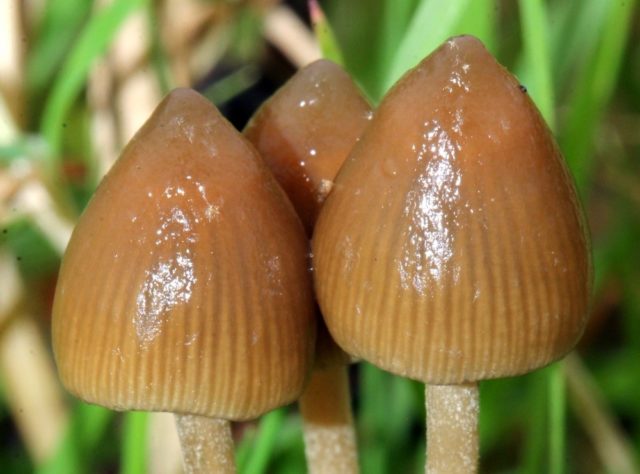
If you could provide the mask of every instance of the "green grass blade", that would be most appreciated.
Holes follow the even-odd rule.
[[[387,420],[387,400],[388,396],[387,383],[392,377],[369,363],[362,363],[360,369],[360,409],[356,419],[361,437],[359,441],[360,456],[362,471],[373,474],[386,472],[389,464],[389,449],[386,445],[385,428]]]
[[[37,469],[36,474],[54,474],[67,473],[82,474],[92,472],[90,459],[98,444],[102,439],[110,422],[114,416],[114,412],[98,406],[78,402],[72,415],[67,432],[64,437],[59,448],[53,458]]]
[[[549,424],[549,474],[563,474],[565,471],[566,447],[566,386],[564,372],[562,362],[558,362],[547,368],[549,411],[548,410]]]
[[[457,35],[466,34],[472,35],[480,39],[488,50],[495,55],[497,54],[497,47],[498,43],[496,33],[497,29],[496,24],[496,0],[472,0],[464,11],[457,26],[454,29],[453,34]]]
[[[381,22],[378,34],[378,42],[376,62],[378,73],[376,77],[381,78],[385,78],[393,63],[398,47],[404,36],[407,28],[417,5],[417,1],[413,0],[402,1],[392,0],[386,0],[382,2],[382,9]],[[375,85],[373,100],[378,103],[384,93],[384,83],[381,79]]]
[[[551,129],[555,130],[555,109],[553,85],[550,63],[548,24],[546,8],[542,0],[519,0],[525,60],[525,71],[520,78],[526,85],[532,98]],[[565,446],[565,414],[566,394],[564,388],[564,378],[560,364],[556,364],[542,373],[548,387],[547,398],[549,404],[548,413],[548,419],[550,435],[548,439],[549,445],[549,474],[563,474],[564,470]],[[530,440],[530,449],[527,464],[530,468],[530,472],[535,472],[539,467],[538,462],[541,445],[537,438],[541,439],[540,424],[537,424]]]
[[[31,97],[41,97],[50,85],[53,78],[58,70],[66,52],[73,43],[84,23],[88,17],[93,6],[93,0],[57,0],[46,2],[42,20],[36,30],[26,61],[26,75],[27,89]]]
[[[424,391],[424,385],[403,377],[392,376],[391,381],[387,390],[389,397],[389,401],[386,412],[386,430],[390,443],[398,442],[400,448],[408,442],[410,434],[408,431],[410,428],[407,424],[407,420],[418,418],[424,404],[424,400],[417,396],[422,391]],[[418,384],[418,390],[415,389]]]
[[[528,376],[529,382],[527,408],[528,429],[522,466],[522,472],[526,474],[536,474],[542,472],[546,472],[550,474],[561,474],[565,473],[567,456],[566,447],[566,401],[565,378],[562,363],[558,362],[540,370]]]
[[[397,48],[404,36],[407,28],[415,11],[418,2],[414,0],[405,1],[387,0],[383,2],[383,16],[379,33],[380,37],[380,42],[377,54],[379,58],[379,62],[388,66],[392,63]]]
[[[382,18],[381,12],[385,0],[354,1],[328,0],[322,5],[332,27],[337,40],[341,47],[345,67],[366,95],[371,99],[375,96],[375,92],[381,82],[375,51],[377,51],[380,39],[378,34],[380,30]]]
[[[258,431],[253,448],[243,470],[239,471],[243,474],[260,474],[265,473],[271,456],[278,437],[278,433],[281,429],[285,421],[286,413],[286,409],[279,409],[271,412],[266,415],[261,419]]]
[[[588,58],[592,57],[596,48],[598,37],[603,25],[603,21],[606,17],[607,5],[609,0],[576,0],[553,3],[549,8],[549,18],[554,19],[550,24],[550,48],[552,69],[556,91],[560,96],[571,86],[574,79],[580,75]]]
[[[384,79],[384,91],[388,90],[407,70],[415,66],[418,62],[452,34],[455,26],[459,24],[463,13],[469,4],[469,0],[422,0],[418,6],[405,35],[397,51],[393,62]]]
[[[56,274],[60,263],[60,257],[56,248],[40,230],[37,222],[26,216],[8,222],[3,228],[3,232],[0,236],[0,243],[8,249],[17,258],[18,267],[22,276],[29,282],[34,280]]]
[[[635,7],[635,0],[609,2],[609,8],[596,53],[588,65],[586,71],[578,80],[569,107],[569,113],[561,133],[560,142],[568,163],[572,170],[579,189],[583,189],[588,181],[592,166],[592,155],[593,139],[606,105],[610,99],[617,81],[623,55],[629,34],[633,11]]]
[[[147,472],[147,465],[146,461],[147,455],[146,448],[147,444],[148,424],[148,412],[129,412],[124,415],[121,460],[121,468],[120,472],[123,474],[139,474]]]
[[[203,93],[208,99],[218,106],[223,104],[241,93],[255,84],[259,78],[259,71],[254,65],[246,65],[211,84]]]
[[[44,108],[41,130],[48,142],[54,155],[58,155],[60,151],[65,118],[70,109],[84,85],[90,67],[96,58],[104,51],[121,24],[131,12],[142,5],[145,0],[116,0],[91,18],[76,41],[75,46],[65,61],[58,75]]]
[[[323,57],[330,60],[335,63],[344,66],[345,62],[341,49],[334,32],[317,0],[309,0],[309,11],[314,33],[319,44]]]
[[[229,33],[230,37],[227,53],[232,57],[242,62],[248,62],[255,61],[258,56],[263,29],[263,17],[259,10],[255,8],[240,8],[237,12],[231,25]]]
[[[543,0],[519,0],[519,6],[522,29],[522,39],[524,48],[527,76],[520,78],[525,84],[531,96],[551,129],[555,129],[554,96],[550,62],[548,23],[546,8]]]
[[[526,441],[524,446],[524,450],[521,473],[525,474],[538,474],[545,471],[545,440],[547,433],[547,425],[548,419],[545,415],[547,414],[547,380],[546,369],[535,372],[529,377],[528,398],[528,409],[529,421],[527,424]]]
[[[247,463],[250,457],[256,435],[255,429],[249,428],[243,431],[242,439],[236,444],[235,451],[236,466],[239,473],[245,473]]]
[[[294,473],[308,472],[305,456],[305,448],[303,438],[301,434],[303,428],[301,416],[289,412],[285,418],[283,425],[278,431],[268,467],[268,472],[281,473],[289,472]]]

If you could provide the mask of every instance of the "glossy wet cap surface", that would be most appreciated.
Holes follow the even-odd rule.
[[[77,225],[62,264],[53,310],[53,344],[60,375],[65,386],[80,398],[115,409],[138,409],[190,413],[234,419],[253,418],[272,408],[293,401],[301,391],[311,362],[315,325],[304,230],[286,196],[255,151],[208,101],[192,90],[179,89],[169,94],[128,146],[99,187]]]
[[[328,60],[319,60],[300,70],[262,106],[249,123],[243,133],[257,148],[290,198],[310,235],[321,206],[330,190],[335,176],[371,118],[371,107],[346,72]]]
[[[341,170],[317,224],[313,244],[317,295],[330,332],[343,349],[392,372],[430,383],[457,383],[524,373],[560,358],[574,346],[582,333],[587,318],[591,276],[590,250],[584,221],[569,174],[555,142],[537,110],[516,79],[494,60],[477,39],[467,36],[450,39],[396,84],[381,104],[370,126]]]

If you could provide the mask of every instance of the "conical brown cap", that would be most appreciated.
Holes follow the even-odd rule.
[[[324,206],[317,224],[313,247],[317,295],[331,333],[341,347],[388,370],[429,383],[456,383],[525,373],[561,357],[574,346],[585,326],[590,288],[591,263],[585,227],[572,182],[552,136],[526,93],[514,78],[492,58],[479,41],[469,36],[451,39],[400,80],[382,102],[370,126],[339,173],[333,191]]]
[[[53,309],[53,345],[62,381],[71,392],[86,400],[117,409],[139,409],[189,413],[233,419],[249,418],[298,398],[311,362],[314,328],[312,295],[306,262],[307,244],[303,229],[289,201],[255,151],[208,101],[190,89],[172,91],[135,137],[99,187],[76,228],[63,261]]]
[[[244,131],[245,136],[251,141],[263,157],[290,198],[310,235],[321,207],[333,183],[334,177],[371,119],[371,107],[346,72],[337,65],[327,60],[318,60],[299,70],[259,109]],[[316,356],[316,365],[323,366],[338,363],[347,363],[349,359],[334,343],[320,317],[319,320]]]
[[[261,107],[244,130],[244,134],[257,148],[290,198],[310,235],[322,204],[340,167],[371,118],[371,108],[349,76],[337,65],[327,60],[319,60],[298,71],[272,98]]]

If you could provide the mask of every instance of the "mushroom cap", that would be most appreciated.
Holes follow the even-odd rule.
[[[291,200],[310,235],[321,207],[332,185],[336,174],[371,119],[371,107],[347,73],[337,65],[327,60],[318,60],[297,71],[256,113],[243,132],[260,153]],[[348,363],[350,358],[336,346],[320,316],[318,324],[315,365],[319,367]]]
[[[453,384],[525,373],[556,360],[573,348],[583,331],[587,319],[591,280],[591,261],[586,227],[574,186],[558,148],[537,109],[517,80],[498,64],[477,39],[467,36],[450,39],[402,78],[384,98],[371,123],[345,163],[322,210],[315,231],[313,245],[316,294],[333,339],[346,351],[392,372],[428,383]]]
[[[327,60],[318,60],[300,70],[259,109],[243,132],[259,151],[288,195],[310,236],[321,207],[341,166],[371,118],[371,108],[348,74],[337,65]]]
[[[211,103],[192,90],[178,89],[168,95],[127,147],[98,188],[75,229],[62,263],[53,309],[53,347],[62,382],[73,393],[87,401],[120,410],[129,409],[176,412],[231,419],[248,419],[296,399],[302,390],[312,359],[315,328],[312,291],[307,262],[308,245],[304,230],[288,199],[251,145],[220,114]]]

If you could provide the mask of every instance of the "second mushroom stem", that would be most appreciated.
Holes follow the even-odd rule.
[[[310,383],[299,401],[303,422],[306,457],[310,474],[320,474],[339,473],[352,474],[358,472],[356,441],[353,424],[350,402],[347,367],[343,365],[334,365],[320,369],[316,369],[312,372]]]
[[[183,451],[185,471],[186,474],[200,474],[209,473],[232,474],[236,472],[234,453],[234,444],[231,434],[230,423],[226,420],[217,419],[200,416],[186,415],[176,415],[177,429]]]
[[[477,472],[478,458],[478,429],[479,395],[477,382],[463,385],[426,385],[427,432],[427,451],[426,474],[472,474]]]

